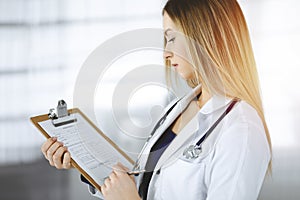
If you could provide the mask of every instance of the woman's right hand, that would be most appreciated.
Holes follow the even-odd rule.
[[[71,162],[71,158],[70,154],[67,149],[67,147],[64,147],[62,143],[56,140],[58,139],[53,137],[48,139],[47,140],[41,147],[41,150],[44,155],[45,158],[49,161],[50,165],[55,167],[58,169],[68,169],[72,168]]]

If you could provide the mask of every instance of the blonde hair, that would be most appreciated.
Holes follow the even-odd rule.
[[[169,0],[166,4],[163,10],[163,14],[166,12],[172,20],[190,40],[187,41],[188,49],[194,69],[196,80],[189,80],[188,84],[193,87],[200,83],[211,94],[218,94],[230,97],[236,97],[245,101],[255,108],[263,123],[270,150],[272,153],[271,139],[264,115],[260,92],[259,82],[257,70],[247,25],[242,11],[236,0]],[[271,172],[271,160],[268,167]],[[171,76],[167,73],[167,80]]]

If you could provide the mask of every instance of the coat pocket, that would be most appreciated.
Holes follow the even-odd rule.
[[[182,159],[178,159],[170,165],[161,168],[161,173],[159,178],[161,178],[161,188],[159,189],[161,193],[162,199],[179,199],[200,200],[205,199],[206,195],[206,187],[204,183],[205,164],[201,162],[190,162]]]

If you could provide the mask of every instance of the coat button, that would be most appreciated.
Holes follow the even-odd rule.
[[[157,170],[156,175],[159,175],[160,174],[160,170],[161,169]]]

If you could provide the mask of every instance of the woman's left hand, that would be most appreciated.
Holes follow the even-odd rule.
[[[133,177],[130,176],[126,173],[130,170],[124,166],[120,163],[116,164],[118,165],[113,166],[113,171],[109,176],[104,182],[104,185],[101,186],[101,191],[103,195],[105,200],[141,200],[138,193],[135,182]]]

